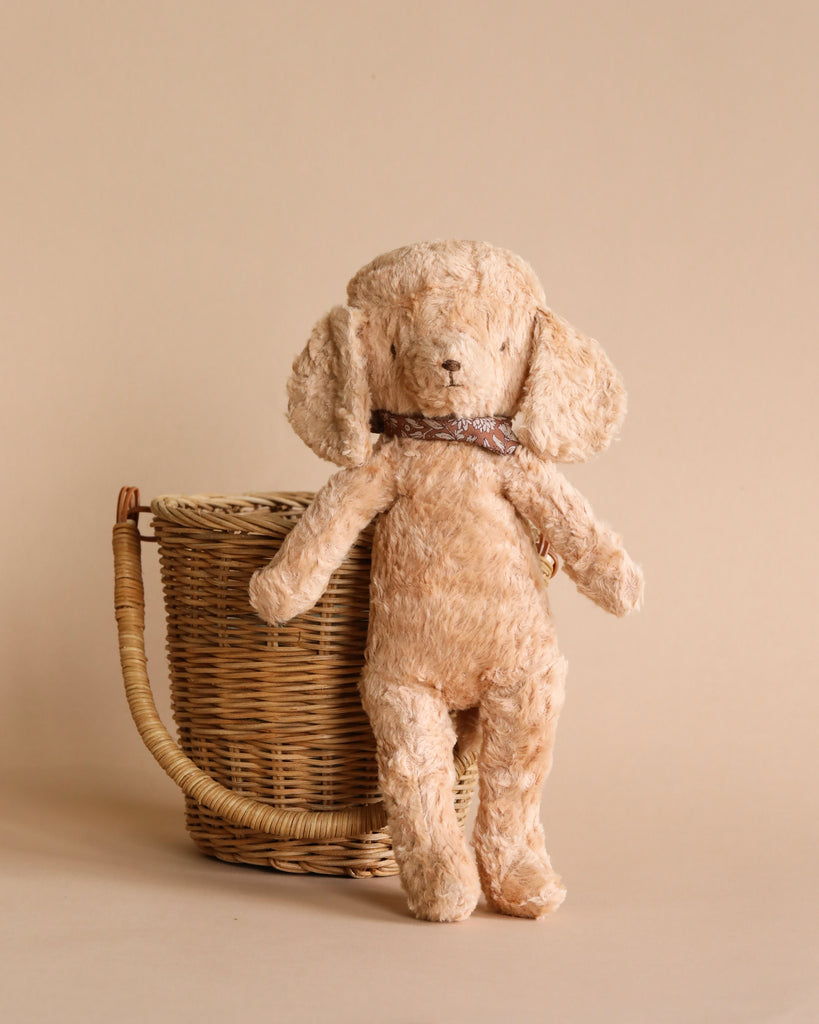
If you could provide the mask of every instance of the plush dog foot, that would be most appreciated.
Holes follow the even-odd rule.
[[[534,919],[543,917],[557,909],[565,899],[567,891],[547,860],[525,847],[518,857],[511,860],[510,865],[500,878],[488,874],[484,867],[480,872],[487,903],[493,910],[509,915]]]
[[[418,919],[441,922],[452,922],[465,920],[473,913],[481,891],[480,882],[475,864],[466,851],[449,851],[443,856],[437,856],[430,851],[423,853],[416,851],[403,859],[401,866],[401,881],[407,896],[410,909]]]

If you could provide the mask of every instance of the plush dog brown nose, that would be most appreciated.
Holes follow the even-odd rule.
[[[451,359],[446,359],[442,364],[442,366],[446,371],[453,372],[461,369],[461,363]]]

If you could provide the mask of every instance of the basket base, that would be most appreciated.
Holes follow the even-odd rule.
[[[357,836],[322,840],[285,839],[231,824],[187,796],[185,802],[186,827],[191,838],[201,853],[224,862],[271,868],[282,872],[357,877],[395,876],[399,870],[393,855],[389,829]],[[460,770],[453,796],[459,825],[464,829],[471,799],[477,779],[477,766],[473,758],[460,763]]]
[[[277,839],[269,834],[233,826],[193,801],[186,799],[186,824],[189,835],[201,853],[224,862],[270,868],[283,872],[356,877],[388,876],[398,874],[398,868],[393,856],[389,831],[374,832],[354,837],[322,840]]]

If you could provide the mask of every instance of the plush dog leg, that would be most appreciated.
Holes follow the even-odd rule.
[[[556,909],[565,897],[565,890],[553,869],[546,851],[540,817],[540,797],[542,785],[550,769],[557,721],[564,697],[566,661],[560,657],[545,674],[530,678],[515,686],[491,688],[482,705],[483,741],[480,758],[480,804],[473,838],[484,893],[490,906],[500,912],[520,917],[539,918]]]
[[[365,670],[361,684],[362,699],[376,736],[380,783],[386,807],[396,861],[411,911],[419,918],[435,921],[460,921],[472,914],[480,894],[480,884],[473,858],[458,825],[454,805],[455,776],[453,754],[455,735],[446,705],[438,693],[421,686],[381,680]]]

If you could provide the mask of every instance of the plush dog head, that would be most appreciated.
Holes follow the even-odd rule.
[[[600,346],[548,309],[542,288],[530,266],[513,253],[480,242],[444,241],[407,246],[378,257],[355,275],[348,285],[348,305],[336,307],[316,324],[307,346],[295,362],[288,386],[290,422],[301,438],[320,456],[347,467],[362,464],[371,452],[370,418],[373,408],[400,414],[468,417],[515,416],[515,431],[521,443],[541,457],[566,462],[585,460],[607,446],[625,415],[625,395],[620,378]]]

